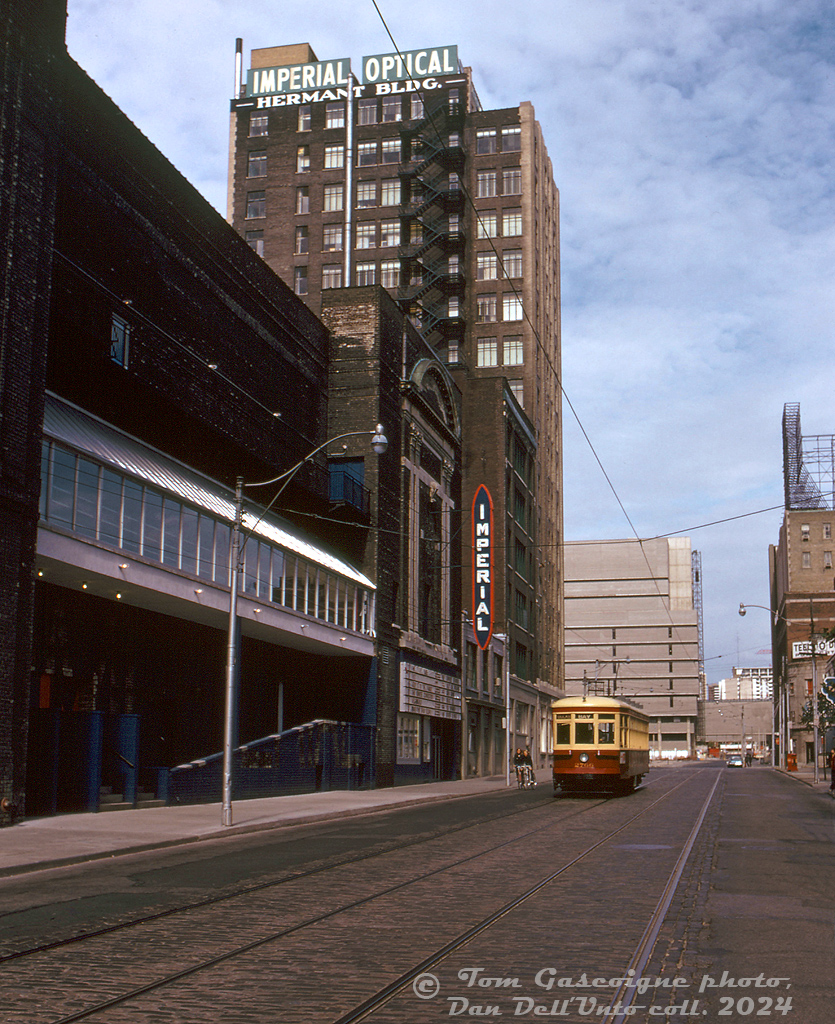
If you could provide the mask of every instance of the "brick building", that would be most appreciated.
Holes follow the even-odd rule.
[[[232,99],[228,220],[318,315],[332,293],[346,287],[382,284],[452,373],[463,397],[463,504],[466,511],[488,477],[498,482],[503,518],[500,531],[525,539],[527,574],[522,581],[504,558],[493,590],[501,596],[493,633],[512,637],[506,648],[501,642],[488,658],[507,658],[503,669],[517,685],[519,731],[542,752],[548,745],[543,708],[562,689],[562,545],[559,239],[559,199],[542,133],[530,103],[494,111],[482,109],[470,69],[459,64],[456,47],[364,58],[356,76],[348,58],[320,61],[308,44],[253,50],[245,81],[239,66],[240,95]],[[524,504],[506,500],[506,428],[515,417],[532,436],[530,474],[523,487]],[[477,771],[494,764],[493,710],[472,704],[471,734]],[[464,588],[464,609],[473,601]]]
[[[435,701],[406,740],[417,754],[399,780],[395,771],[397,732],[390,677],[378,670],[377,595],[390,622],[410,548],[400,548],[405,522],[401,440],[416,422],[435,461],[421,458],[421,484],[441,495],[442,512],[425,511],[415,536],[430,522],[447,531],[460,486],[458,400],[448,372],[426,354],[379,288],[339,297],[344,306],[330,311],[336,338],[66,55],[64,2],[4,7],[0,220],[6,244],[2,297],[2,487],[0,509],[0,824],[22,814],[98,807],[100,785],[125,783],[125,763],[165,767],[218,750],[221,743],[235,479],[266,480],[298,466],[282,493],[246,490],[241,594],[238,599],[240,742],[323,717],[380,729],[374,783],[449,776],[456,770],[461,717],[459,653],[446,633],[436,642],[435,606],[453,621],[461,615],[455,575],[424,561],[427,612],[409,639],[384,636],[424,658],[410,676],[433,680]],[[360,337],[376,346],[347,390],[342,390]],[[373,454],[367,444],[379,421],[391,436],[391,456]]]

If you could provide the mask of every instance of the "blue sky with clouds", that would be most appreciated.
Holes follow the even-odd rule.
[[[702,558],[708,680],[729,676],[733,664],[768,664],[768,615],[764,612],[738,617],[738,602],[768,604],[768,544],[776,543],[783,512],[781,415],[785,402],[799,402],[806,434],[835,434],[833,279],[835,227],[833,112],[835,108],[835,8],[830,0],[478,0],[376,1],[400,50],[456,43],[486,108],[534,103],[561,191],[564,389],[640,537],[685,531]],[[336,0],[319,4],[219,0],[69,0],[68,47],[73,57],[212,204],[225,214],[229,105],[233,89],[235,39],[242,36],[245,50],[308,41],[321,59],[362,56],[394,50],[373,0]],[[634,536],[568,407],[566,406],[564,480],[567,540]],[[705,524],[773,507],[772,511],[705,528]]]

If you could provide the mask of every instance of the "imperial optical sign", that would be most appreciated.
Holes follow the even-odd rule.
[[[247,73],[246,96],[257,96],[335,88],[348,86],[351,69],[350,58],[305,64],[250,69]]]
[[[409,51],[402,53],[394,53],[363,57],[362,84],[368,84],[416,78],[434,77],[459,73],[458,64],[457,45],[439,48]]]
[[[472,509],[473,578],[474,633],[479,647],[485,650],[491,638],[493,623],[493,588],[492,584],[493,550],[493,507],[491,497],[486,487],[482,485],[475,494]]]

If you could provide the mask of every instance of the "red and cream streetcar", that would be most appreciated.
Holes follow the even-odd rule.
[[[553,777],[555,793],[586,793],[601,792],[622,795],[632,792],[649,769],[649,718],[636,706],[624,700],[592,695],[585,697],[569,697],[553,702],[551,706],[553,733]]]

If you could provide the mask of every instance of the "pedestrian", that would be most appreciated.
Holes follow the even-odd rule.
[[[515,754],[513,763],[515,768],[518,788],[522,788],[523,776],[523,767],[525,763],[524,755],[521,748],[517,748]]]
[[[533,769],[533,764],[532,757],[528,748],[523,751],[523,764],[525,772],[527,776],[528,783],[531,787],[536,785],[535,777]]]
[[[833,747],[830,752],[828,761],[830,772],[830,790],[835,796],[835,747]]]

